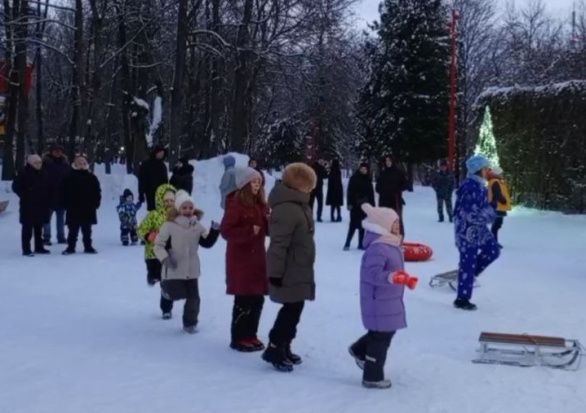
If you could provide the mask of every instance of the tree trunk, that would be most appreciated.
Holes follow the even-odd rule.
[[[130,132],[130,122],[129,118],[130,114],[131,82],[128,55],[128,51],[124,50],[121,53],[121,71],[122,75],[121,86],[121,94],[122,108],[121,112],[122,118],[123,130],[124,140],[123,138],[125,153],[127,174],[132,174],[134,171],[134,154],[133,145]],[[124,15],[126,11],[124,8],[119,14],[118,39],[118,46],[121,48],[125,46],[127,42],[126,24]]]
[[[13,60],[14,32],[14,26],[9,24],[5,24],[6,36],[6,64],[9,65],[9,94],[6,102],[7,112],[5,141],[2,174],[2,180],[12,180],[15,174],[14,153],[14,140],[19,90],[18,85],[19,76]],[[4,0],[4,10],[6,23],[12,22],[17,15],[19,6],[19,1],[15,0],[11,8],[9,0]]]
[[[74,65],[72,73],[72,115],[69,134],[69,156],[72,161],[76,151],[76,143],[81,131],[80,121],[82,106],[83,85],[84,81],[83,76],[83,56],[84,52],[83,43],[83,7],[82,0],[75,0],[75,21],[74,44]]]
[[[183,84],[186,60],[186,45],[188,25],[187,24],[187,0],[179,0],[179,5],[177,29],[176,47],[175,66],[173,88],[171,99],[171,129],[169,147],[169,161],[170,165],[174,165],[178,158],[179,140],[182,130],[183,92]]]
[[[15,64],[18,75],[19,90],[18,103],[18,124],[16,138],[16,164],[19,169],[25,162],[25,143],[28,119],[28,98],[26,86],[27,50],[28,28],[28,0],[21,0],[20,5],[19,21],[22,23],[17,26],[16,33],[15,51]]]
[[[243,151],[246,146],[249,133],[248,128],[246,103],[247,99],[246,93],[248,88],[249,62],[249,52],[245,50],[249,43],[249,27],[252,17],[253,0],[245,0],[244,5],[244,9],[242,21],[239,26],[236,45],[237,51],[237,60],[234,79],[233,100],[232,125],[231,130],[231,140],[228,144],[228,148],[237,151]]]

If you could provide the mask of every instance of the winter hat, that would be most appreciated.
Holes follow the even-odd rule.
[[[195,203],[191,196],[190,197],[189,193],[183,190],[178,190],[175,196],[175,207],[178,211],[182,205],[188,202],[190,202],[195,208]]]
[[[122,195],[124,199],[128,198],[129,197],[134,197],[134,196],[131,190],[127,188],[123,191],[123,195]]]
[[[225,168],[235,167],[236,162],[235,158],[231,155],[228,155],[223,157],[223,163]]]
[[[57,143],[53,143],[49,148],[50,153],[51,152],[56,151],[60,151],[64,152],[64,147],[61,145]]]
[[[466,165],[468,172],[468,174],[473,175],[481,170],[490,166],[490,162],[485,156],[479,155],[475,155],[471,157],[466,161]]]
[[[390,208],[380,207],[374,207],[368,203],[364,203],[361,207],[364,212],[367,216],[365,222],[373,226],[378,227],[386,233],[390,233],[392,226],[399,218],[398,214],[394,210]]]
[[[251,182],[256,179],[261,179],[261,176],[258,171],[250,167],[241,167],[235,169],[235,181],[238,189],[241,189]]]
[[[36,163],[42,163],[42,160],[40,156],[36,154],[32,154],[27,157],[27,164],[31,165],[32,166]]]
[[[285,168],[282,177],[282,183],[290,188],[309,194],[316,186],[317,178],[315,171],[310,167],[303,163],[292,163]]]

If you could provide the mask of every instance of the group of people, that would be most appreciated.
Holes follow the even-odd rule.
[[[101,190],[99,181],[89,169],[87,158],[82,154],[76,154],[72,164],[70,165],[62,147],[54,144],[43,158],[35,154],[28,156],[26,166],[19,171],[13,182],[12,189],[20,197],[20,222],[22,226],[21,238],[22,254],[30,258],[37,254],[47,254],[51,252],[46,247],[52,245],[51,236],[51,216],[56,215],[57,243],[68,245],[62,254],[67,255],[75,253],[80,230],[83,238],[84,253],[96,254],[92,241],[92,226],[97,223],[97,211],[101,201]],[[68,228],[68,236],[65,235],[65,224]],[[34,249],[30,245],[34,237]]]
[[[226,240],[226,293],[234,297],[228,347],[243,353],[262,352],[262,359],[279,371],[290,372],[304,360],[291,349],[306,301],[315,299],[316,289],[314,273],[316,250],[314,239],[315,225],[311,205],[311,197],[319,179],[313,168],[301,163],[289,164],[267,198],[264,191],[264,177],[253,161],[247,167],[237,166],[234,157],[224,156],[225,171],[220,184],[224,214],[220,224],[213,222],[208,230],[201,223],[202,211],[198,209],[189,193],[162,182],[152,195],[140,192],[145,199],[154,198],[155,207],[138,226],[138,237],[144,241],[148,284],[153,285],[160,281],[161,293],[160,305],[163,319],[172,319],[173,301],[185,300],[182,323],[185,333],[194,334],[198,323],[200,300],[198,282],[200,271],[199,247],[212,248],[220,235]],[[404,287],[393,282],[392,274],[404,269],[401,249],[402,235],[399,215],[391,209],[373,206],[373,189],[361,205],[358,198],[354,203],[364,219],[360,226],[365,232],[365,253],[361,273],[361,299],[364,324],[368,332],[350,347],[350,352],[363,372],[363,386],[371,388],[388,388],[391,384],[384,376],[383,370],[387,351],[395,331],[406,326],[403,299]],[[258,333],[266,294],[281,307],[268,335],[269,343],[259,340]],[[264,246],[267,236],[270,240],[268,249]]]
[[[198,247],[212,248],[221,235],[226,241],[226,293],[234,297],[229,338],[229,347],[244,353],[262,351],[262,358],[280,372],[290,372],[303,361],[292,349],[306,300],[315,300],[316,288],[314,269],[316,250],[314,238],[315,228],[312,205],[320,179],[314,168],[302,163],[289,164],[267,198],[264,191],[264,176],[253,161],[246,167],[236,167],[234,157],[226,156],[224,162],[226,169],[220,185],[224,215],[220,223],[213,222],[208,229],[200,222],[203,215],[191,195],[193,188],[193,168],[185,159],[175,166],[173,177],[168,183],[164,148],[156,147],[140,169],[138,203],[129,189],[123,193],[118,208],[121,225],[121,240],[124,245],[144,242],[148,285],[161,284],[160,306],[163,319],[171,319],[174,301],[185,300],[182,322],[185,333],[195,334],[199,318],[200,298],[198,280],[201,274]],[[349,352],[362,372],[362,384],[368,388],[390,388],[392,383],[384,377],[384,366],[391,341],[397,331],[406,327],[403,284],[395,276],[405,271],[402,247],[404,230],[401,217],[403,204],[402,193],[407,184],[403,173],[389,156],[374,188],[368,164],[362,163],[349,181],[347,203],[351,218],[347,246],[358,229],[359,247],[364,250],[360,271],[360,301],[363,324],[367,332],[349,347]],[[79,229],[83,233],[85,252],[95,253],[91,241],[91,225],[96,223],[96,211],[100,204],[100,188],[98,180],[89,170],[87,160],[83,155],[77,155],[70,170],[63,172],[61,183],[52,182],[48,176],[55,164],[31,154],[26,165],[14,181],[14,189],[21,199],[23,253],[31,256],[30,241],[34,233],[36,253],[45,253],[42,226],[46,224],[51,213],[63,208],[69,230],[65,254],[74,253]],[[498,170],[491,170],[488,159],[476,155],[467,161],[468,176],[459,188],[453,215],[448,202],[448,217],[455,222],[457,246],[460,252],[458,296],[453,306],[466,310],[477,309],[470,301],[474,280],[500,255],[500,248],[488,225],[497,222],[497,214],[505,215],[511,199]],[[257,337],[266,294],[281,307],[268,335],[270,341],[265,344]],[[68,166],[61,147],[51,147],[50,156]],[[139,225],[136,220],[136,212],[146,200],[149,212]],[[437,184],[435,190],[450,191],[449,197],[443,192],[442,200],[452,199],[449,185]],[[63,232],[58,230],[58,241],[65,241]],[[379,206],[375,207],[375,190],[379,195]],[[270,240],[268,249],[264,246],[267,236]]]
[[[375,192],[378,193],[378,206],[392,209],[397,212],[401,220],[401,234],[404,235],[404,226],[402,218],[403,207],[405,203],[403,197],[403,193],[408,187],[408,181],[404,172],[390,155],[384,157],[381,166],[379,175],[374,185],[369,163],[361,163],[349,180],[346,196],[346,204],[350,217],[348,232],[344,246],[344,250],[349,250],[355,234],[358,230],[358,249],[364,250],[363,241],[365,232],[362,226],[362,222],[366,216],[361,207],[365,202],[375,206]],[[328,180],[327,188],[326,203],[331,209],[331,222],[342,222],[341,208],[344,204],[344,191],[339,160],[335,159],[330,163],[320,158],[312,166],[317,177],[317,183],[309,201],[312,208],[317,200],[317,222],[322,221],[324,179]]]

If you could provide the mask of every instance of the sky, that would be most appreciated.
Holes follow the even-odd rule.
[[[378,18],[378,6],[381,0],[359,0],[359,3],[356,7],[357,20],[361,24],[366,25],[367,22],[370,22]],[[550,12],[559,18],[568,18],[575,0],[543,0]],[[510,0],[497,0],[502,11],[504,11],[506,3]],[[515,0],[515,4],[520,7],[527,3],[530,0]]]

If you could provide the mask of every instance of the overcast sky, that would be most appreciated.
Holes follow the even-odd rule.
[[[360,23],[364,24],[378,18],[378,6],[381,0],[359,0],[359,3],[356,7],[357,18],[359,19]],[[550,12],[559,18],[570,18],[570,14],[575,0],[543,0]],[[499,4],[501,8],[501,11],[504,11],[504,7],[509,0],[496,0]],[[530,0],[515,0],[515,4],[520,7]]]

